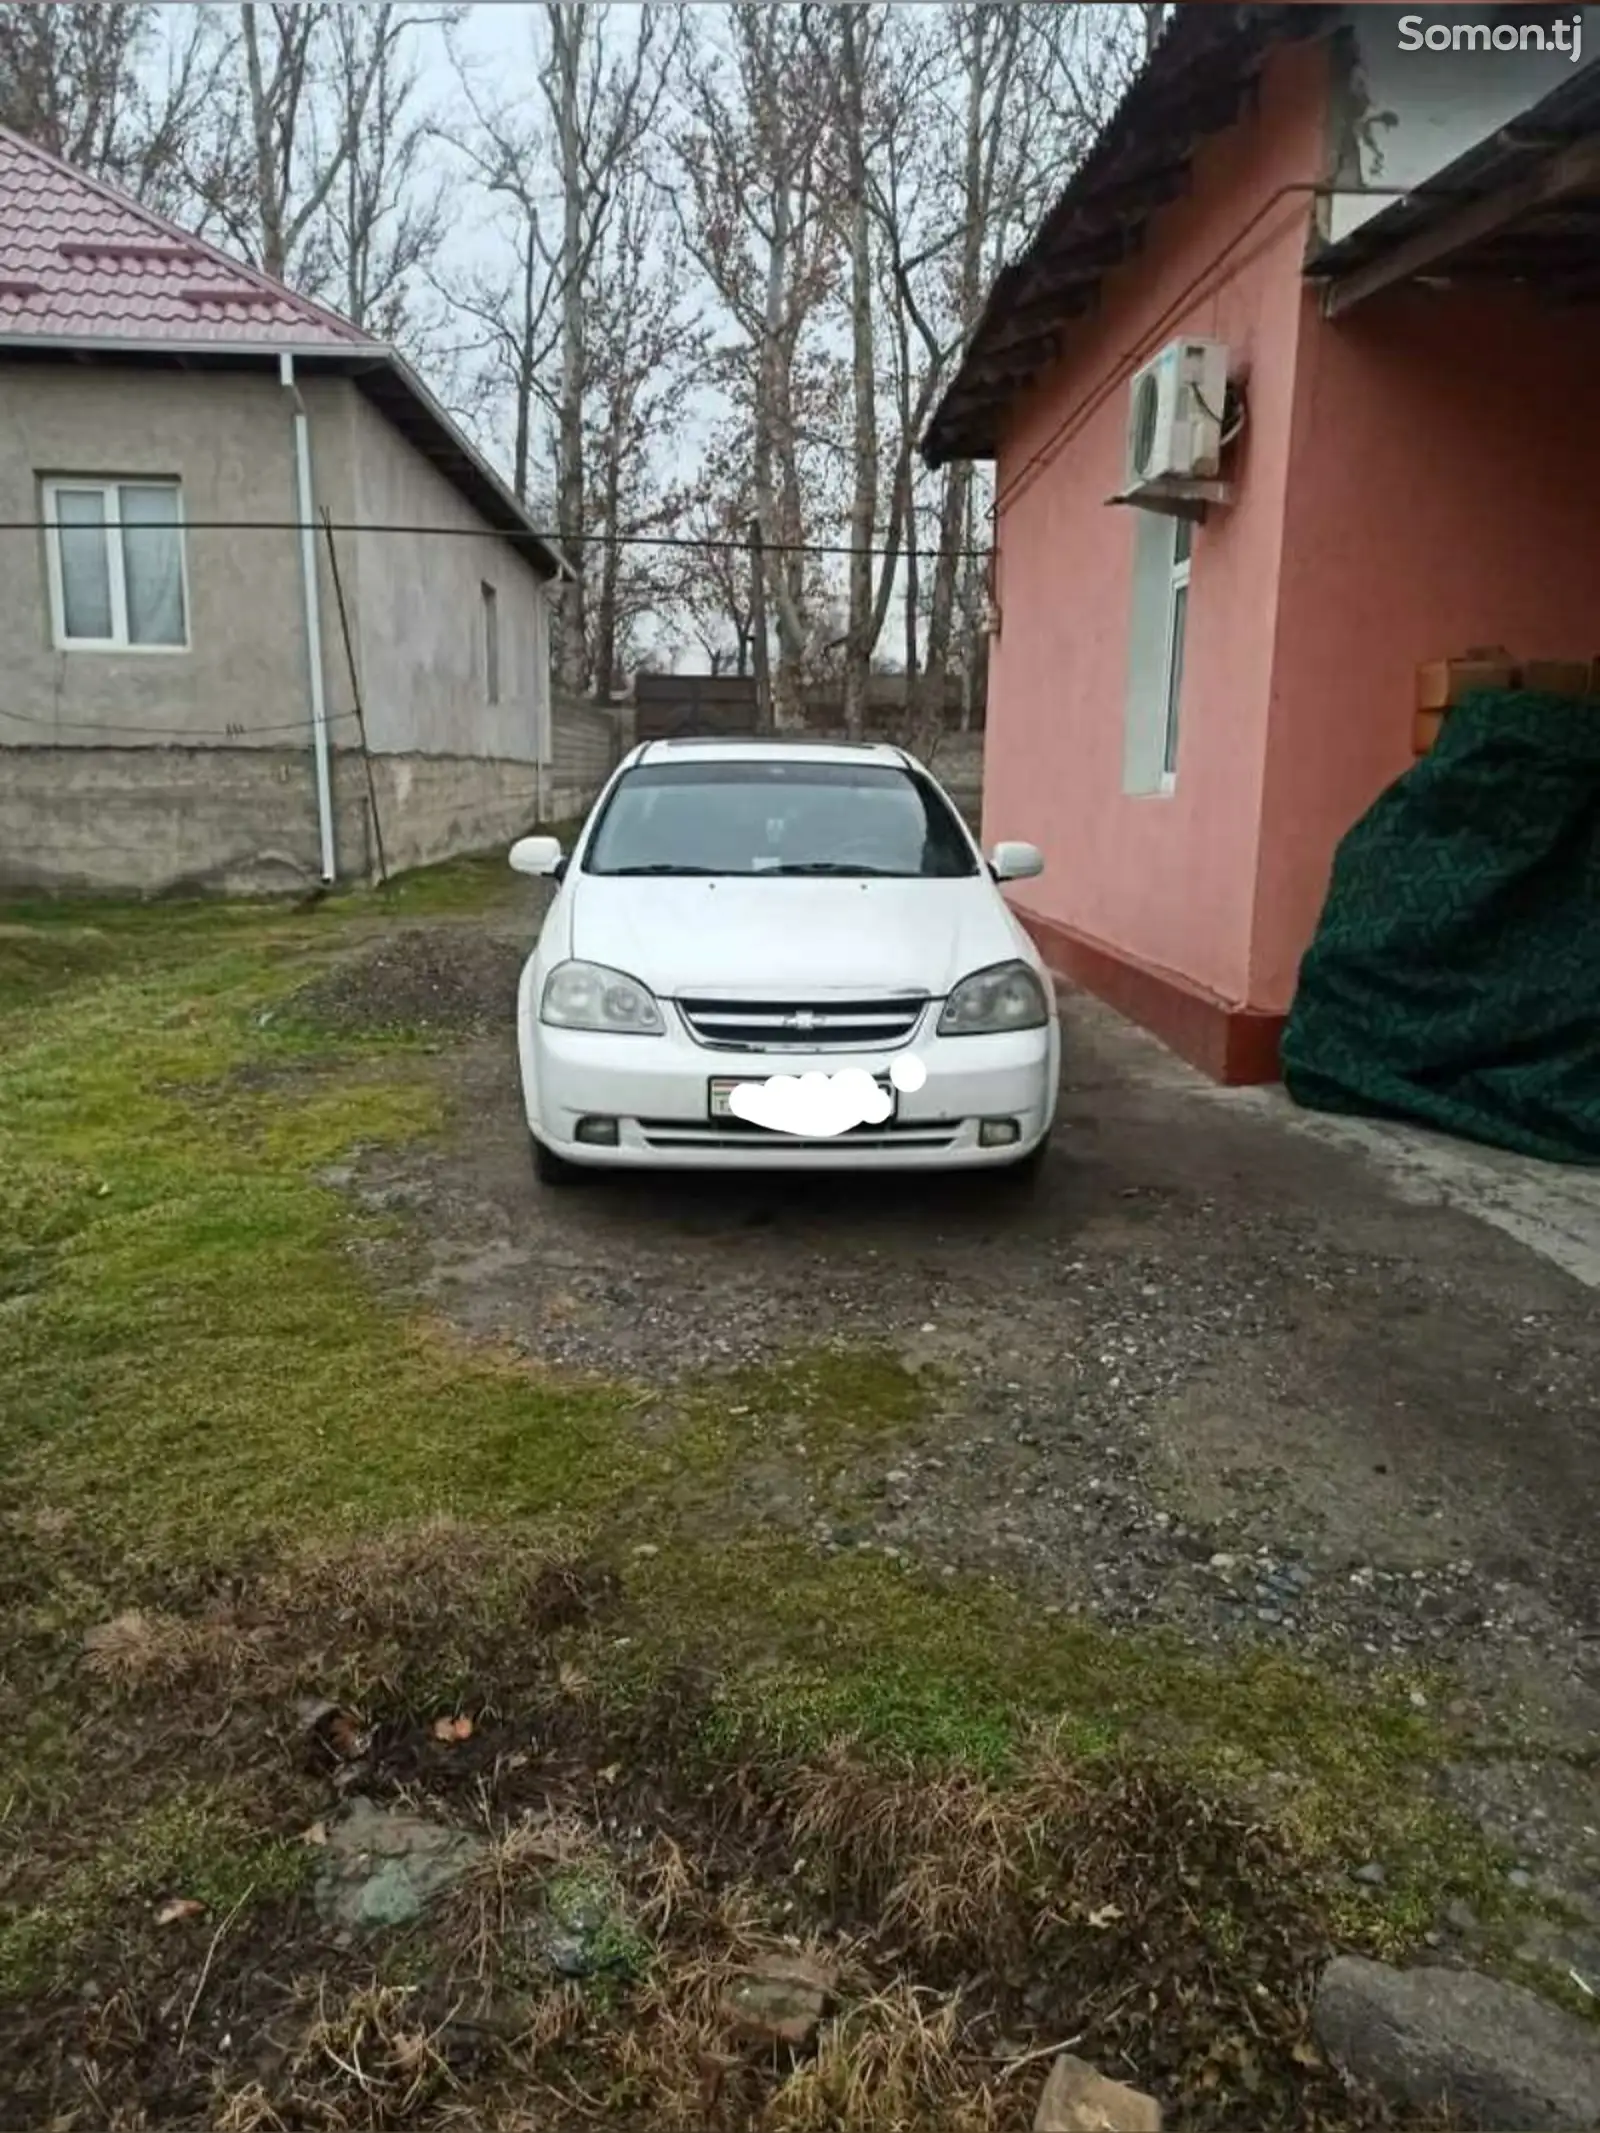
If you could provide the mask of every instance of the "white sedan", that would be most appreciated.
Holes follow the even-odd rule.
[[[651,741],[633,750],[609,781],[567,858],[553,837],[524,837],[510,851],[512,867],[559,884],[518,987],[518,1040],[524,1103],[540,1179],[569,1183],[581,1167],[941,1170],[1036,1165],[1053,1125],[1061,1042],[1049,974],[996,884],[1038,874],[1043,860],[1032,845],[1002,842],[986,860],[949,798],[921,765],[895,746],[780,739]]]

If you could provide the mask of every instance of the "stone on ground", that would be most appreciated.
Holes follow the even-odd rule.
[[[1349,2078],[1416,2109],[1447,2108],[1457,2123],[1489,2133],[1585,2133],[1600,2126],[1600,2031],[1523,1988],[1468,1970],[1425,1967],[1402,1971],[1363,1958],[1339,1957],[1329,1964],[1319,1983],[1313,2013],[1316,2032],[1325,2051]]]
[[[1033,2133],[1161,2133],[1161,2110],[1152,2097],[1102,2075],[1087,2062],[1070,2054],[1061,2054],[1053,2064],[1036,2112]]]
[[[330,1824],[317,1875],[314,1898],[322,1918],[351,1931],[369,1931],[412,1923],[436,1895],[460,1879],[482,1851],[482,1841],[467,1831],[402,1812],[380,1810],[365,1798],[355,1797],[339,1820]]]
[[[750,2041],[799,2047],[808,2042],[822,2020],[834,1979],[824,1966],[807,1957],[776,1954],[758,1959],[732,1983],[723,2005],[738,2032]]]

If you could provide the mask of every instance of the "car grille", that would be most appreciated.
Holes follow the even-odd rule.
[[[837,1135],[805,1137],[774,1131],[749,1121],[730,1119],[713,1121],[638,1120],[639,1130],[647,1145],[657,1148],[726,1148],[758,1141],[775,1152],[804,1152],[845,1146],[880,1149],[918,1147],[936,1149],[952,1146],[960,1130],[959,1121],[888,1122],[862,1125]]]
[[[783,999],[737,1000],[697,997],[678,999],[677,1007],[692,1036],[703,1045],[719,1049],[816,1051],[878,1049],[904,1044],[914,1033],[927,1006],[927,995],[900,995],[820,1002]]]

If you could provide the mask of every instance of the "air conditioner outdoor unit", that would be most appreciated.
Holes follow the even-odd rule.
[[[1215,480],[1219,473],[1228,366],[1227,344],[1209,339],[1187,338],[1172,342],[1135,374],[1131,382],[1127,439],[1125,496],[1135,501],[1141,491],[1159,495],[1165,485]]]

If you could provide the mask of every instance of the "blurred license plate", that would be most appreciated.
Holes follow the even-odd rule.
[[[730,1106],[730,1093],[747,1079],[765,1079],[769,1077],[729,1077],[711,1079],[709,1086],[709,1115],[714,1121],[736,1117]],[[889,1118],[893,1120],[897,1109],[897,1094],[891,1082],[885,1077],[877,1077],[877,1084],[890,1098]]]

